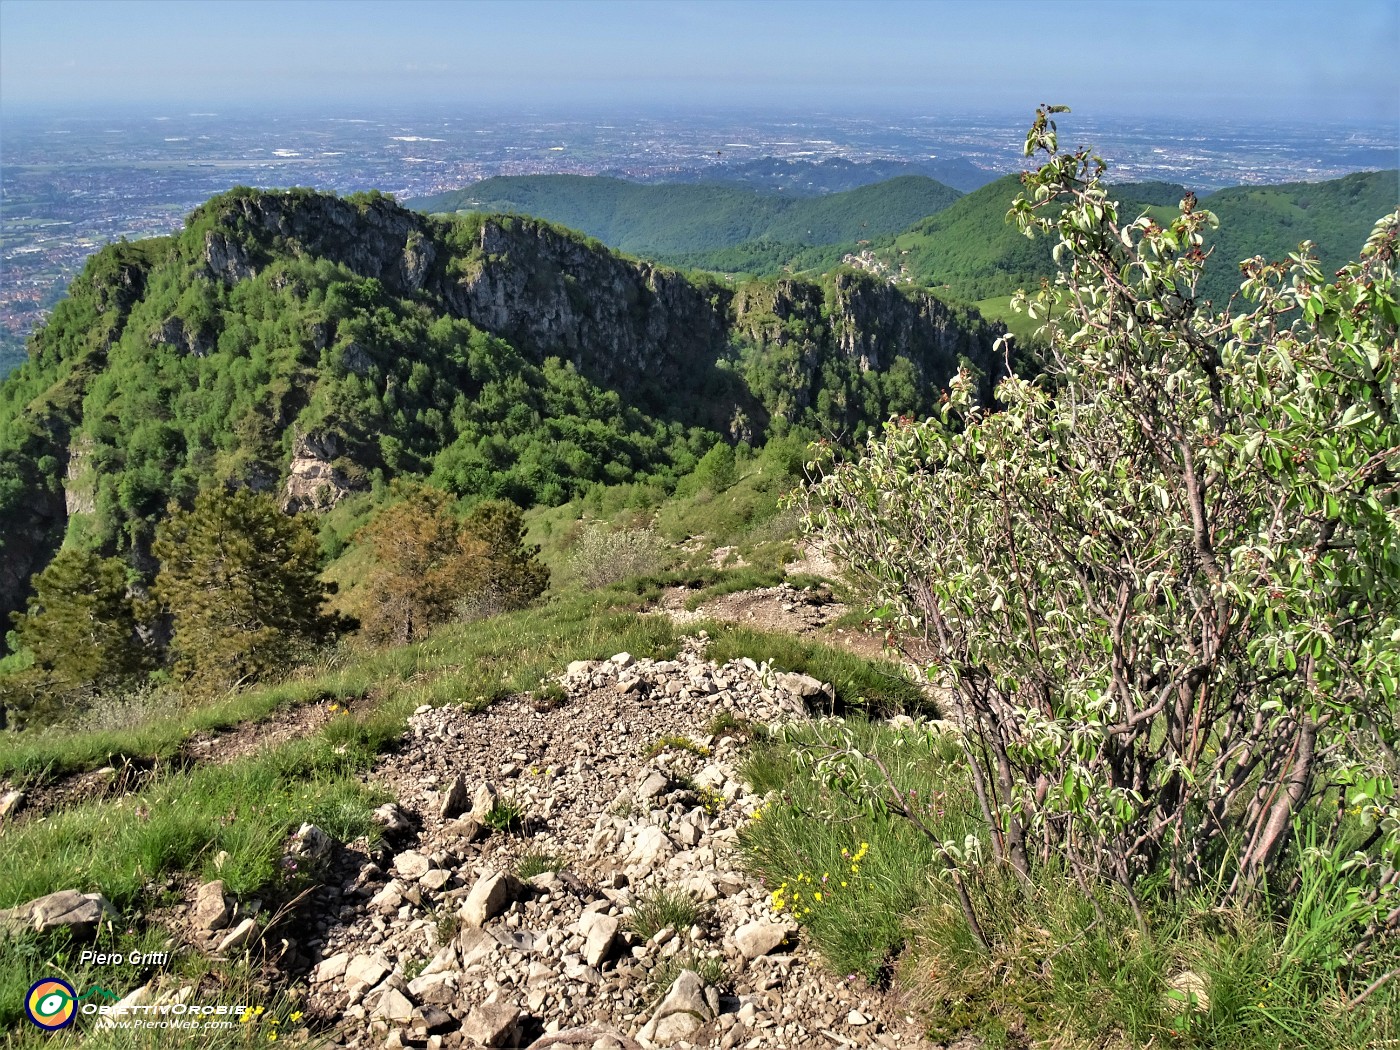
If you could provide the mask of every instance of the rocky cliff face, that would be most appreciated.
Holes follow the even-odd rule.
[[[305,190],[274,192],[238,190],[212,200],[193,214],[184,235],[110,247],[95,257],[38,341],[40,356],[9,379],[0,405],[0,616],[22,607],[31,576],[51,558],[74,516],[99,517],[119,501],[124,520],[99,527],[149,529],[174,490],[158,471],[189,471],[207,469],[219,457],[236,464],[219,477],[278,491],[287,511],[324,509],[367,482],[371,471],[400,469],[381,450],[404,436],[374,429],[353,448],[336,438],[335,400],[325,397],[313,419],[300,417],[322,379],[350,374],[387,407],[375,426],[394,426],[394,387],[409,377],[389,367],[414,358],[417,346],[386,343],[367,316],[375,311],[459,319],[510,344],[535,366],[556,357],[611,396],[622,410],[755,443],[765,439],[773,415],[816,426],[818,412],[841,412],[841,426],[875,421],[894,401],[860,376],[877,376],[901,360],[913,366],[917,399],[937,390],[965,359],[991,375],[996,329],[975,318],[959,318],[941,303],[852,271],[816,282],[785,280],[735,288],[621,256],[545,222],[508,216],[446,221],[407,211],[383,196],[342,199]],[[348,317],[308,306],[305,331],[278,332],[259,363],[248,360],[249,329],[270,330],[277,314],[239,315],[243,284],[290,260],[324,261],[376,282],[386,295]],[[262,412],[233,420],[204,416],[238,436],[236,448],[179,430],[204,407],[176,420],[171,405],[225,381],[265,386],[242,398]],[[108,395],[100,419],[84,419],[84,399],[107,363],[109,348],[124,368],[147,361],[163,389]],[[118,443],[137,430],[127,404],[163,416],[138,450]],[[296,302],[308,294],[290,271],[267,283]],[[139,483],[102,495],[129,461],[143,465]],[[130,552],[141,567],[141,542],[120,543],[100,530],[87,537]],[[779,358],[762,389],[751,380],[773,355]],[[107,435],[71,455],[72,442],[94,437],[89,422]],[[420,447],[412,464],[431,461]]]
[[[760,346],[784,344],[788,336],[768,329],[755,315],[800,319],[822,337],[814,341],[807,363],[814,374],[828,355],[837,354],[864,372],[885,370],[897,358],[909,359],[931,387],[945,384],[963,360],[991,377],[999,367],[991,346],[1003,329],[974,317],[961,317],[934,296],[901,289],[877,277],[849,270],[832,278],[829,288],[811,281],[784,280],[736,293],[722,286],[701,287],[672,270],[617,255],[548,224],[528,219],[494,216],[482,219],[466,258],[448,247],[444,222],[403,210],[385,198],[358,205],[338,198],[295,192],[236,198],[218,230],[207,235],[205,256],[208,272],[229,281],[252,275],[279,253],[290,252],[331,259],[401,295],[424,297],[442,309],[510,342],[537,362],[551,356],[572,362],[579,372],[601,385],[639,398],[650,409],[666,408],[681,388],[713,384],[715,364],[731,354],[736,336]],[[687,419],[721,429],[736,407],[731,405]],[[745,414],[766,421],[764,408],[742,397]],[[258,246],[251,250],[241,244],[251,236]]]
[[[702,291],[675,272],[597,250],[546,225],[507,219],[489,219],[482,224],[477,244],[484,258],[464,276],[444,288],[444,300],[456,314],[504,338],[538,359],[551,355],[572,361],[582,373],[606,386],[624,390],[676,378],[714,361],[726,342],[725,315],[718,297],[712,302]]]
[[[438,254],[426,219],[398,207],[390,198],[375,198],[361,204],[319,193],[295,190],[286,192],[240,193],[224,198],[217,228],[206,233],[204,253],[208,274],[232,283],[249,278],[279,254],[289,253],[329,259],[343,264],[360,276],[378,279],[398,295],[419,292],[431,272]]]
[[[976,325],[958,318],[945,303],[926,293],[905,294],[892,284],[848,272],[835,277],[834,335],[842,355],[857,361],[862,371],[881,370],[900,357],[907,358],[922,369],[938,373],[929,377],[935,382],[944,383],[956,372],[960,357],[969,360],[989,375],[997,369],[990,345],[1001,332],[989,324]]]

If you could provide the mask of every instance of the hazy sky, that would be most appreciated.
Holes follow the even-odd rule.
[[[1213,0],[1189,0],[834,2],[804,0],[424,2],[256,0],[0,0],[0,105],[13,114],[40,103],[81,110],[130,105],[169,107],[372,102],[565,111],[741,107],[776,112],[815,109],[859,112],[1028,112],[1039,102],[1065,102],[1081,113],[1400,121],[1400,0]]]

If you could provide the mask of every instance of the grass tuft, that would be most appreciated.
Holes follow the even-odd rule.
[[[694,895],[682,890],[656,887],[647,891],[634,902],[627,920],[628,927],[644,940],[648,940],[661,930],[668,927],[682,935],[706,916],[708,909]]]
[[[647,985],[649,1001],[654,1004],[664,997],[681,973],[686,970],[695,971],[705,986],[725,990],[729,984],[729,976],[723,961],[712,956],[702,956],[692,950],[687,950],[662,958],[648,974]]]
[[[546,872],[556,872],[566,867],[566,862],[559,856],[542,852],[533,851],[521,856],[515,867],[515,874],[518,879],[525,881]]]
[[[525,815],[524,807],[513,797],[498,798],[483,818],[483,824],[494,831],[505,832],[518,830],[522,826]]]
[[[709,757],[710,749],[694,741],[688,737],[679,735],[667,735],[658,739],[648,746],[643,753],[644,758],[652,758],[667,750],[676,750],[690,753],[700,757]]]

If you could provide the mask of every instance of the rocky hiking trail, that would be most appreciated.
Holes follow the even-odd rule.
[[[306,1010],[336,1024],[337,1041],[347,1046],[506,1047],[927,1047],[898,997],[827,972],[791,925],[772,913],[767,889],[738,868],[737,831],[763,803],[739,782],[740,724],[807,717],[808,702],[826,699],[822,683],[802,675],[773,674],[747,661],[717,666],[704,657],[704,636],[690,641],[675,661],[635,661],[628,655],[570,665],[552,698],[514,697],[475,714],[450,706],[415,713],[404,747],[374,772],[398,799],[378,812],[390,844],[381,861],[338,866],[337,877],[315,895],[321,916],[300,949],[314,959]],[[687,928],[637,929],[632,914],[660,891],[685,893],[697,906]],[[530,860],[554,868],[520,880],[514,872]],[[517,829],[491,830],[503,812],[518,817]]]
[[[739,866],[738,831],[764,803],[741,780],[749,726],[805,719],[834,707],[831,685],[743,660],[719,666],[706,657],[707,634],[697,628],[674,661],[635,660],[628,654],[573,664],[547,688],[498,701],[482,711],[454,705],[416,710],[402,741],[366,777],[395,798],[375,812],[383,843],[337,843],[310,824],[293,837],[286,856],[316,875],[317,886],[274,916],[266,900],[235,901],[219,883],[177,885],[186,902],[147,916],[180,931],[187,947],[217,958],[252,954],[273,987],[290,986],[316,1031],[332,1045],[443,1048],[700,1048],[929,1047],[911,1007],[900,995],[827,970],[793,923],[772,911],[769,889]],[[685,626],[716,619],[820,640],[876,656],[879,639],[832,626],[847,610],[826,588],[786,585],[721,595],[688,612],[685,590],[668,591],[652,611]],[[267,743],[314,731],[331,714],[319,703],[189,738],[168,767],[227,761]],[[136,790],[157,771],[133,768],[71,775],[34,788],[9,820],[35,818],[79,801]],[[0,914],[0,921],[92,927],[109,907],[96,895],[66,891]],[[183,1001],[200,990],[166,977],[132,991],[125,1004]],[[670,926],[645,914],[668,900],[682,902]]]

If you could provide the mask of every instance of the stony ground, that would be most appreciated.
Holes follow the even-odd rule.
[[[307,1011],[337,1022],[336,1039],[346,1046],[511,1047],[757,1047],[923,1046],[917,1026],[893,997],[826,971],[795,930],[771,912],[767,890],[740,870],[736,834],[762,800],[749,795],[738,775],[743,722],[807,717],[808,703],[822,700],[822,684],[804,676],[766,674],[748,662],[719,667],[706,660],[699,641],[673,661],[635,661],[624,653],[604,662],[572,664],[555,691],[502,701],[482,713],[451,706],[416,713],[405,746],[375,773],[398,800],[380,811],[390,844],[381,857],[343,867],[317,903],[323,918],[300,947],[314,961]],[[699,906],[689,927],[652,930],[633,916],[660,892],[685,894]]]
[[[756,629],[805,636],[813,635],[844,615],[849,607],[834,599],[828,587],[797,587],[785,583],[772,587],[748,590],[720,596],[705,602],[692,611],[685,608],[692,593],[683,587],[668,588],[658,601],[657,609],[680,625],[708,620],[737,623]]]
[[[403,742],[370,775],[395,798],[376,812],[383,844],[336,843],[314,826],[302,827],[283,859],[313,876],[311,891],[281,907],[230,898],[220,883],[166,885],[185,900],[149,917],[182,931],[189,947],[215,957],[235,958],[251,951],[274,986],[292,982],[309,1020],[336,1045],[443,1048],[511,1047],[702,1048],[928,1047],[915,1020],[897,996],[825,969],[797,929],[771,910],[769,889],[743,871],[736,843],[761,803],[742,782],[749,727],[808,717],[832,705],[831,686],[743,661],[718,666],[706,657],[702,630],[673,661],[636,660],[623,652],[606,661],[573,663],[558,680],[480,711],[453,705],[416,711]],[[844,610],[826,591],[783,586],[717,598],[700,613],[800,634],[826,630]],[[181,758],[206,761],[313,728],[331,714],[319,706],[191,740]],[[104,770],[63,780],[26,798],[18,791],[1,798],[10,819],[39,818],[77,793],[118,794],[135,788],[152,772]],[[98,894],[63,891],[0,914],[0,923],[93,929],[111,910]],[[205,989],[163,982],[133,990],[125,1005],[181,1000]],[[656,611],[684,619],[683,598],[677,594]]]

